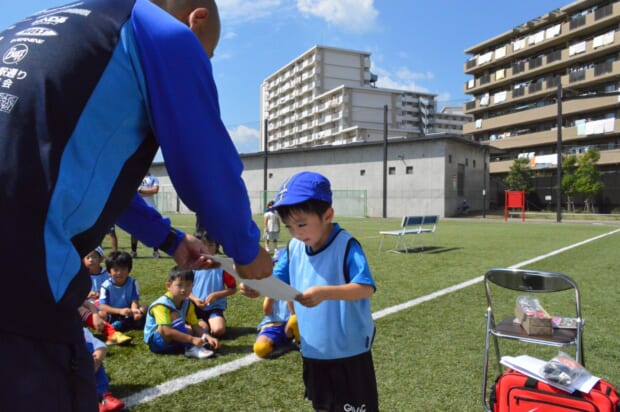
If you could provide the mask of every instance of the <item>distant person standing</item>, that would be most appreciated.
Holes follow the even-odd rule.
[[[280,225],[280,218],[278,212],[275,210],[268,210],[274,205],[274,201],[269,201],[267,204],[267,210],[264,215],[264,232],[265,248],[268,253],[270,250],[270,241],[274,242],[273,243],[274,254],[277,248],[277,243],[279,239]]]
[[[138,188],[138,192],[151,207],[156,208],[155,201],[155,194],[157,194],[159,190],[159,181],[157,177],[153,175],[150,172],[146,174]],[[132,258],[137,258],[137,251],[138,239],[132,235],[131,238],[131,254]],[[160,258],[159,252],[157,247],[153,247],[153,258]]]

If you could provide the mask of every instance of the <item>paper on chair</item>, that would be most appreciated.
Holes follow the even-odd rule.
[[[243,278],[238,274],[234,268],[233,259],[219,256],[215,256],[203,254],[207,258],[219,263],[224,270],[236,278],[237,281],[245,284],[251,288],[259,292],[260,294],[274,299],[288,301],[293,301],[295,297],[301,293],[289,285],[276,278],[272,275],[263,279],[249,279]]]
[[[567,386],[551,381],[543,376],[541,372],[542,368],[548,362],[526,355],[521,355],[516,357],[508,356],[502,356],[500,363],[503,365],[520,372],[527,376],[535,379],[567,392],[571,393],[577,390],[587,394],[599,380],[599,378],[588,374],[589,376],[577,378],[571,385]]]

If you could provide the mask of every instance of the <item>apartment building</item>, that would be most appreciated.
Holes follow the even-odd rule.
[[[471,56],[464,65],[464,72],[472,77],[464,84],[464,92],[472,96],[465,106],[465,113],[473,116],[473,120],[463,126],[463,134],[498,149],[490,158],[491,194],[502,204],[504,187],[501,182],[516,157],[527,157],[537,170],[537,189],[540,199],[554,195],[558,148],[558,125],[560,120],[561,154],[580,153],[591,147],[599,148],[601,155],[598,168],[603,172],[604,192],[597,203],[612,207],[620,204],[620,126],[619,116],[620,64],[620,1],[603,1],[581,0],[557,9],[473,46],[464,51]]]
[[[422,136],[434,131],[434,120],[436,109],[435,95],[401,90],[376,88],[377,76],[371,73],[370,53],[322,46],[315,46],[284,66],[266,79],[261,86],[261,151],[264,150],[266,132],[268,151],[275,151],[288,148],[327,145],[345,145],[351,143],[384,140],[385,106],[388,106],[387,117],[388,137],[404,138]],[[265,118],[268,126],[265,131]]]
[[[473,122],[473,116],[463,112],[463,106],[447,106],[442,108],[439,112],[436,112],[434,122],[434,126],[433,133],[445,133],[459,135],[463,134],[462,133],[464,123]]]

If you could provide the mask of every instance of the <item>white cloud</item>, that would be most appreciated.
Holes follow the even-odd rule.
[[[432,72],[421,73],[419,72],[413,72],[406,68],[399,68],[396,73],[399,79],[408,80],[433,80],[435,76]]]
[[[218,0],[217,3],[220,15],[222,20],[231,23],[238,23],[255,20],[268,17],[280,8],[282,0]]]
[[[260,143],[260,131],[257,129],[250,128],[244,125],[240,125],[233,129],[229,129],[228,131],[239,153],[254,153],[259,151]]]
[[[400,68],[394,73],[377,66],[373,64],[371,70],[373,73],[378,74],[377,87],[384,88],[404,90],[425,93],[433,93],[427,88],[418,84],[417,81],[433,79],[434,75],[431,73],[422,74],[413,72],[405,68]]]
[[[300,12],[307,15],[312,15],[324,19],[329,23],[335,25],[349,31],[360,33],[369,31],[375,28],[378,13],[373,4],[374,0],[297,0],[297,6]]]
[[[237,33],[233,31],[228,31],[224,33],[221,38],[224,40],[229,40],[233,39],[237,37]]]

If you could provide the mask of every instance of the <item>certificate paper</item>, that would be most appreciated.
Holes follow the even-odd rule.
[[[276,278],[272,275],[263,279],[246,279],[241,277],[234,268],[233,261],[232,259],[223,257],[204,254],[205,257],[221,264],[221,267],[235,278],[238,282],[242,282],[251,288],[259,292],[260,294],[274,299],[286,301],[293,301],[297,295],[302,293]]]

